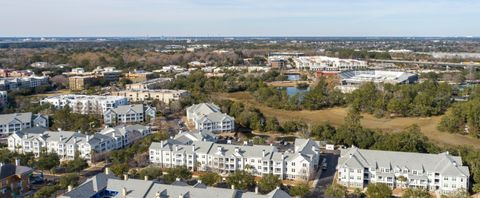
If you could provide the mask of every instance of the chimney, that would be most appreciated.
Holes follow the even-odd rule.
[[[127,191],[126,187],[123,187],[122,192],[122,196],[125,197],[126,197]]]
[[[195,152],[195,145],[192,145],[192,152]]]
[[[160,198],[160,192],[158,190],[155,194],[155,197],[153,198]]]
[[[60,135],[59,138],[60,143],[63,139],[63,135]]]
[[[247,141],[243,141],[243,145],[246,145],[244,146],[248,145],[248,142]]]
[[[184,198],[184,196],[185,195],[181,194],[180,193],[179,198]]]
[[[124,180],[128,180],[128,174],[127,174],[122,175],[124,176]]]
[[[175,145],[175,151],[178,151],[178,147],[179,146]]]
[[[72,185],[68,185],[68,192],[71,192],[73,188],[73,186]]]
[[[259,194],[259,189],[257,185],[255,188],[255,194]]]
[[[109,175],[110,172],[109,167],[106,167],[105,170],[105,174],[108,175]]]
[[[262,157],[265,157],[265,150],[262,150]]]
[[[61,128],[57,128],[57,132],[58,130],[59,132],[63,130]]]
[[[90,139],[90,136],[88,135],[86,135],[86,142],[88,143]]]
[[[112,133],[112,137],[115,137],[115,133]]]
[[[15,164],[16,166],[20,166],[20,159],[16,158],[15,159]]]
[[[234,190],[235,188],[235,186],[233,185],[231,185],[231,189]]]
[[[180,181],[180,178],[176,178],[176,181]]]
[[[148,181],[149,180],[148,175],[145,175],[144,178],[145,181]]]
[[[202,182],[202,180],[197,180],[197,183],[201,184]]]
[[[283,152],[281,156],[283,162],[284,158],[285,159],[284,153]]]

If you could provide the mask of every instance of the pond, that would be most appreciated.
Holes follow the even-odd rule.
[[[310,88],[302,89],[295,87],[286,87],[286,92],[288,96],[290,96],[294,95],[298,93],[304,93],[310,90],[308,89]]]
[[[300,75],[298,74],[288,74],[286,75],[289,82],[290,81],[296,81],[300,80]]]

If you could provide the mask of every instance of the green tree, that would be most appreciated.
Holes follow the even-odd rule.
[[[59,178],[59,184],[61,188],[66,189],[70,184],[73,187],[77,186],[80,177],[79,177],[78,173],[69,173],[64,175]]]
[[[114,174],[118,176],[122,176],[124,174],[128,172],[129,168],[128,164],[124,163],[114,163],[110,168]]]
[[[173,183],[176,179],[176,178],[183,179],[190,179],[192,175],[191,171],[185,166],[177,166],[179,167],[169,168],[166,172],[168,173],[164,175],[164,179],[169,183]]]
[[[430,193],[426,189],[414,188],[408,188],[404,193],[402,196],[402,198],[430,198],[432,197]]]
[[[145,178],[145,176],[148,176],[149,179],[160,179],[163,174],[162,169],[158,167],[149,167],[141,169],[138,173],[141,179]]]
[[[347,197],[347,188],[341,185],[337,184],[333,184],[329,186],[328,186],[325,192],[325,194],[327,197],[336,198],[343,198]]]
[[[61,187],[57,185],[47,185],[49,186],[44,186],[40,188],[40,189],[36,191],[33,197],[36,198],[46,198],[50,197],[59,190],[61,189]]]
[[[367,187],[366,195],[370,198],[387,198],[392,196],[392,191],[388,185],[381,183],[370,183]]]
[[[306,183],[299,183],[296,185],[291,187],[289,191],[289,193],[291,196],[295,196],[303,198],[310,194],[310,188],[308,184]]]
[[[60,164],[60,160],[57,154],[55,153],[48,153],[44,151],[45,152],[41,152],[40,155],[35,163],[37,168],[44,170],[49,170],[53,168],[58,166]]]
[[[254,176],[247,172],[243,170],[238,170],[233,173],[232,173],[227,177],[226,181],[229,185],[233,185],[236,189],[246,190],[251,187],[255,184]]]
[[[216,184],[221,181],[222,177],[218,174],[214,172],[205,172],[207,173],[202,173],[199,177],[199,178],[205,185],[212,186]]]
[[[274,175],[271,173],[269,174],[263,175],[261,179],[260,179],[258,183],[259,191],[264,194],[268,193],[274,190],[274,189],[282,184],[278,176]]]

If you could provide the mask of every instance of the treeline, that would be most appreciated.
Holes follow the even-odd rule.
[[[407,85],[403,84],[399,85],[384,84],[382,90],[378,89],[374,83],[365,83],[358,89],[347,95],[347,103],[363,112],[366,112],[374,115],[378,117],[389,116],[392,114],[395,116],[431,116],[443,114],[451,103],[452,90],[451,86],[445,83],[439,83],[431,81],[425,81],[419,84]]]
[[[439,130],[448,132],[453,133],[470,134],[471,136],[476,138],[480,138],[480,97],[476,97],[471,100],[467,102],[463,102],[454,104],[450,110],[446,112],[438,126]]]

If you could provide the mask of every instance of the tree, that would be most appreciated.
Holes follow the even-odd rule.
[[[192,175],[191,171],[185,166],[177,166],[179,167],[170,168],[167,170],[167,174],[164,177],[165,180],[169,183],[173,183],[177,178],[182,179],[190,179]]]
[[[333,184],[329,186],[328,186],[325,192],[325,194],[327,197],[336,198],[345,198],[347,195],[347,188],[341,185],[337,184]]]
[[[73,188],[74,187],[78,185],[79,177],[78,173],[69,173],[60,177],[59,182],[60,187],[64,189],[68,187],[70,184]]]
[[[402,196],[402,198],[430,198],[432,197],[428,190],[419,188],[408,188],[404,193]]]
[[[36,165],[37,168],[44,170],[49,170],[53,168],[58,166],[60,164],[60,160],[57,154],[55,153],[48,153],[45,151],[43,152],[42,152],[37,160]]]
[[[88,164],[86,160],[79,156],[80,154],[77,152],[76,152],[74,160],[67,161],[61,165],[66,168],[66,172],[77,172],[82,170],[88,167]]]
[[[274,190],[274,189],[282,184],[278,176],[274,175],[271,173],[262,176],[258,183],[259,191],[264,194],[268,193]]]
[[[303,198],[307,196],[310,192],[310,188],[308,184],[306,183],[299,183],[296,185],[291,187],[289,191],[289,193],[291,196],[295,196]]]
[[[48,185],[50,186],[45,186],[40,188],[40,189],[36,191],[33,197],[36,198],[45,198],[50,197],[59,190],[61,189],[61,187],[57,185]]]
[[[129,169],[129,168],[128,164],[124,163],[115,163],[110,167],[112,168],[110,168],[115,175],[120,176],[121,176],[126,173]]]
[[[387,198],[392,196],[392,191],[388,185],[381,183],[370,183],[367,187],[366,195],[370,198]]]
[[[233,185],[236,189],[246,190],[251,187],[255,184],[254,176],[247,172],[243,170],[238,170],[228,176],[226,181],[229,185]]]
[[[147,176],[151,179],[160,179],[163,174],[162,173],[162,169],[158,167],[146,167],[148,168],[141,169],[138,173],[141,179],[142,177],[142,179],[146,176]]]
[[[199,178],[205,185],[212,186],[221,181],[222,177],[218,174],[214,172],[207,172],[200,175]]]

